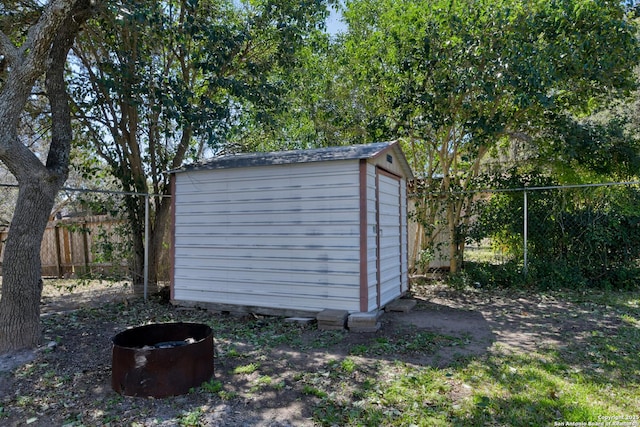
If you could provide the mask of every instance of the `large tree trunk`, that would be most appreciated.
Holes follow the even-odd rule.
[[[5,248],[3,268],[2,295],[0,299],[0,352],[35,346],[40,342],[40,299],[42,290],[40,249],[43,235],[56,195],[68,176],[69,156],[72,137],[69,106],[65,87],[64,74],[67,54],[83,22],[88,18],[91,8],[90,0],[53,0],[46,8],[38,21],[30,30],[21,48],[14,46],[6,35],[0,32],[0,50],[11,69],[0,93],[0,158],[17,180],[20,189]],[[46,73],[45,85],[51,109],[51,143],[45,164],[20,141],[17,130],[21,114],[31,94],[31,90],[37,79]]]
[[[148,286],[147,293],[152,294],[158,292],[161,269],[164,265],[163,258],[165,251],[169,246],[165,240],[167,236],[171,218],[171,190],[171,186],[168,181],[158,182],[154,184],[154,189],[159,195],[151,197],[158,197],[157,203],[151,203],[153,199],[149,200],[150,206],[149,241]],[[138,197],[129,204],[130,208],[128,212],[130,222],[133,233],[133,240],[134,274],[133,286],[135,295],[142,295],[144,290],[142,279],[144,264],[144,222],[139,219],[144,218],[144,208],[145,199],[140,196],[135,196]],[[171,169],[177,168],[182,164],[193,134],[191,127],[187,126],[182,133],[181,139],[171,163]],[[156,168],[152,170],[155,176],[161,176],[163,171]],[[142,159],[138,157],[136,161],[140,162],[140,170],[143,170]],[[140,278],[136,282],[135,277]],[[141,193],[145,191],[138,189]]]
[[[145,250],[144,239],[145,217],[144,197],[136,195],[127,195],[125,198],[126,212],[131,234],[131,247],[132,251],[131,258],[131,276],[133,291],[136,296],[144,296],[144,254]],[[152,283],[152,287],[146,290],[150,293],[154,293],[156,290]]]
[[[151,295],[159,291],[159,284],[161,269],[163,265],[163,259],[165,244],[165,239],[170,219],[171,207],[170,198],[167,197],[162,199],[158,204],[154,212],[150,205],[149,244],[148,249],[149,253],[147,294]],[[129,219],[132,229],[132,249],[133,255],[132,277],[134,294],[138,296],[142,296],[144,292],[144,284],[143,280],[144,272],[144,253],[145,249],[144,232],[144,222],[136,221],[131,221],[132,215],[129,211]],[[141,196],[135,196],[142,205],[139,209],[144,209],[144,205],[145,199]],[[143,217],[145,216],[137,214],[134,218]]]
[[[151,243],[150,250],[150,268],[149,272],[150,282],[157,283],[161,280],[163,271],[160,269],[165,265],[164,261],[163,263],[165,252],[169,246],[165,240],[168,233],[168,227],[170,223],[171,209],[171,198],[165,197],[159,201],[155,216],[153,231],[150,238]]]
[[[170,223],[171,209],[171,197],[154,196],[162,198],[160,199],[153,210],[153,203],[150,207],[149,241],[148,286],[147,291],[149,295],[159,292],[159,282],[161,278],[161,269],[164,265],[163,260],[165,250],[168,246],[165,241],[168,233],[168,227]],[[144,273],[144,250],[145,246],[144,237],[144,223],[131,221],[131,214],[130,216],[131,226],[133,231],[132,235],[133,259],[134,267],[132,273],[134,277],[133,284],[134,293],[139,296],[143,294],[144,290],[142,278]],[[139,201],[142,205],[139,209],[144,209],[145,198],[138,196]],[[167,196],[171,190],[166,186],[162,189]],[[139,214],[134,217],[145,217]]]
[[[41,336],[40,323],[40,302],[42,287],[40,249],[42,238],[59,186],[35,181],[24,183],[20,186],[17,204],[5,246],[5,253],[3,265],[3,280],[2,297],[0,301],[0,352],[12,349],[32,347],[38,344]]]

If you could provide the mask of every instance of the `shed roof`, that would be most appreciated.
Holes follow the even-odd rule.
[[[413,175],[410,167],[397,141],[359,145],[339,146],[315,149],[232,154],[219,156],[205,161],[188,165],[169,172],[174,173],[198,170],[209,170],[287,164],[342,160],[355,160],[375,158],[390,150],[395,151],[407,179],[411,179]]]

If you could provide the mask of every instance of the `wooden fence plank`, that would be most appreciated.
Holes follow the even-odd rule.
[[[42,275],[46,277],[56,277],[60,278],[73,277],[88,273],[99,273],[105,270],[124,276],[128,275],[128,266],[123,264],[119,265],[112,265],[108,263],[99,263],[94,261],[95,253],[92,249],[96,242],[97,236],[101,227],[111,233],[110,238],[114,244],[122,242],[122,237],[112,232],[115,226],[123,223],[124,221],[106,215],[78,218],[68,218],[50,221],[44,233],[41,249]],[[8,234],[8,229],[0,230],[0,275],[4,251],[4,243]]]
[[[56,225],[55,227],[54,225],[55,241],[56,256],[57,264],[58,278],[62,278],[64,273],[62,269],[61,245],[60,242],[60,227]],[[44,240],[43,238],[43,242],[44,244]]]

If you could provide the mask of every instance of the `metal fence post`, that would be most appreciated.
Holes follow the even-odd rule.
[[[528,268],[528,194],[526,188],[523,192],[524,196],[524,231],[523,229],[524,236],[524,254],[523,273],[526,279]]]

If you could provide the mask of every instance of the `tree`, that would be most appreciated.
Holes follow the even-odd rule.
[[[41,337],[40,322],[40,299],[42,290],[40,252],[42,237],[57,193],[67,179],[71,141],[71,118],[64,77],[67,55],[77,34],[93,9],[89,0],[53,0],[38,10],[29,10],[5,3],[0,10],[1,15],[0,49],[3,65],[3,82],[0,91],[0,159],[16,179],[19,186],[18,198],[6,243],[3,267],[2,296],[0,300],[0,351],[36,346]],[[39,159],[21,140],[18,133],[22,113],[31,99],[34,86],[40,86],[44,74],[43,89],[51,110],[51,141],[46,159]]]
[[[562,133],[557,124],[573,121],[593,111],[607,100],[632,87],[635,82],[633,69],[639,58],[635,26],[627,17],[621,3],[577,0],[523,2],[518,0],[485,1],[465,0],[384,1],[356,0],[347,3],[345,15],[349,28],[344,43],[348,67],[352,72],[354,90],[364,91],[371,123],[379,123],[380,134],[391,138],[402,137],[417,174],[423,176],[424,193],[438,193],[445,201],[442,214],[451,239],[450,262],[452,272],[457,270],[462,259],[464,243],[461,227],[471,199],[464,193],[472,188],[486,157],[503,142],[521,138],[531,142],[540,141],[552,128]],[[424,225],[430,228],[435,223],[440,209],[434,199],[421,200],[417,209]],[[433,243],[432,232],[425,243]]]
[[[378,130],[367,123],[366,110],[361,107],[367,102],[358,98],[361,92],[354,91],[348,83],[351,70],[343,66],[342,47],[339,38],[333,38],[328,34],[317,30],[297,53],[295,66],[282,70],[282,76],[286,89],[285,93],[286,101],[268,113],[269,121],[259,120],[264,111],[247,108],[241,118],[242,122],[241,131],[233,135],[233,142],[243,151],[270,151],[280,149],[301,149],[366,143],[376,138],[368,132],[374,133]]]
[[[326,9],[324,1],[303,2],[270,0],[245,2],[204,0],[154,1],[120,0],[99,15],[75,51],[82,72],[71,82],[79,118],[86,126],[87,150],[95,151],[125,191],[169,196],[171,189],[167,171],[181,166],[185,161],[199,159],[206,148],[218,152],[227,149],[227,137],[246,105],[274,108],[283,88],[277,72],[295,62],[295,52],[311,30],[325,19]],[[169,197],[157,197],[152,199],[150,241],[150,285],[155,284],[171,206]],[[133,241],[134,259],[134,290],[141,292],[144,245],[144,198],[127,195],[125,203]]]

